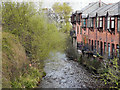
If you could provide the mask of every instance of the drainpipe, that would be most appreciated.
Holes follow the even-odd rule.
[[[120,30],[119,33],[119,60],[118,64],[120,65]],[[120,1],[118,4],[118,14],[119,12],[118,16],[120,16],[120,8],[119,10],[120,6]]]
[[[119,49],[118,47],[119,51],[118,49],[119,55],[118,65],[120,66],[120,30],[119,32]]]

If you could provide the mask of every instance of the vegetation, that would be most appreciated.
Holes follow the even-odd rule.
[[[106,83],[105,84],[111,85],[109,86],[112,88],[120,88],[120,66],[118,64],[118,60],[120,59],[117,58],[115,58],[112,60],[105,61],[105,63],[103,63],[104,68],[103,66],[102,71],[101,75],[100,73],[101,79],[102,80]]]
[[[57,20],[59,25],[60,31],[65,33],[69,33],[69,32],[71,28],[70,21],[69,23],[70,16],[72,9],[67,3],[60,3],[56,2],[58,3],[54,3],[52,7],[55,12],[58,16],[58,20]]]
[[[31,66],[26,67],[28,68],[27,71],[28,72],[26,72],[21,76],[20,77],[15,79],[11,84],[13,88],[32,88],[37,87],[37,84],[36,83],[40,82],[40,81],[42,77],[43,76],[44,76],[42,71],[38,70],[38,69]],[[41,72],[41,73],[40,74],[40,72]]]
[[[104,59],[103,56],[99,55],[99,53],[96,54],[98,55],[94,55],[89,53],[84,54],[82,53],[79,55],[77,51],[73,45],[72,44],[72,40],[73,39],[69,38],[68,38],[67,42],[68,40],[67,46],[68,46],[66,50],[67,56],[73,59],[74,61],[76,58],[78,62],[86,68],[89,72],[93,74],[93,77],[97,78],[97,80],[101,80],[104,81],[105,85],[105,87],[114,88],[120,88],[120,67],[118,63],[119,62],[119,58],[109,59]]]
[[[66,54],[69,59],[77,60],[79,57],[77,50],[73,45],[72,42],[72,38],[69,36],[68,35],[66,42],[66,44],[67,48],[65,50]]]
[[[119,59],[118,58],[103,60],[104,59],[100,57],[102,56],[97,57],[93,57],[87,58],[89,57],[85,55],[80,57],[79,56],[78,62],[79,60],[80,64],[84,65],[88,71],[93,73],[93,77],[98,78],[98,80],[100,80],[104,81],[107,87],[116,88],[120,88],[120,66],[118,65],[118,61]]]
[[[55,49],[60,49],[64,48],[65,42],[65,35],[61,32],[58,31],[57,27],[53,24],[48,22],[43,12],[42,14],[40,10],[38,11],[35,6],[34,3],[22,2],[20,3],[16,2],[5,2],[3,3],[2,4],[2,18],[3,38],[2,42],[3,42],[2,46],[3,54],[2,52],[3,61],[2,59],[3,69],[3,87],[6,88],[10,87],[19,88],[24,88],[36,87],[36,83],[41,79],[41,77],[45,75],[45,73],[43,70],[44,64],[44,60],[49,57],[49,52]]]
[[[18,38],[14,36],[16,35],[14,35],[6,32],[7,33],[3,32],[2,35],[3,36],[2,39],[3,37],[2,44],[2,68],[3,74],[2,72],[3,76],[2,74],[3,84],[2,83],[3,87],[10,87],[11,80],[12,81],[16,80],[14,79],[21,75],[21,73],[25,72],[22,70],[25,69],[26,65],[30,63],[29,62],[27,59],[25,51],[21,44],[20,45]]]

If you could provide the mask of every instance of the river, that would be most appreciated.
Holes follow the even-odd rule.
[[[85,89],[94,88],[99,88],[103,86],[103,83],[99,82],[101,81],[98,81],[91,76],[92,74],[87,72],[84,68],[84,67],[80,65],[76,62],[72,60],[70,60],[66,57],[65,53],[58,52],[55,54],[51,53],[52,58],[46,60],[45,63],[45,69],[44,67],[46,74],[46,75],[42,80],[39,86],[39,88],[87,88]]]

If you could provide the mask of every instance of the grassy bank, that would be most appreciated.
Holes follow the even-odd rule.
[[[2,83],[3,88],[13,87],[14,88],[33,87],[35,87],[38,82],[39,82],[43,75],[43,68],[42,68],[39,70],[36,68],[32,66],[31,65],[28,59],[27,58],[24,47],[20,44],[19,39],[12,34],[5,32],[3,32],[2,35],[3,35],[2,40],[3,38],[2,43],[2,67],[3,65],[2,69],[3,73],[2,71],[3,76],[2,74],[3,85]]]

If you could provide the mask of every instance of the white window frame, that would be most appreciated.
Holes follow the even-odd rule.
[[[118,17],[117,22],[117,30],[119,33],[120,29],[120,17]]]
[[[100,25],[99,25],[101,29],[103,26],[103,17],[101,17],[99,19]]]
[[[111,17],[111,26],[110,24],[112,30],[113,29],[115,28],[115,17]]]

